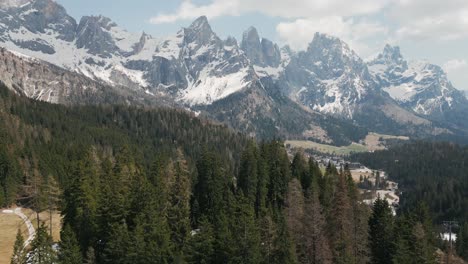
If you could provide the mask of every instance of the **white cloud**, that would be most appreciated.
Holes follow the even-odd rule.
[[[453,40],[462,38],[468,36],[468,1],[464,0],[446,0],[442,1],[438,0],[394,0],[390,8],[389,18],[400,26],[396,31],[396,35],[401,39],[428,40],[428,39],[445,40]]]
[[[300,19],[290,22],[285,22],[278,24],[276,30],[280,38],[294,49],[305,49],[312,39],[316,31],[317,32],[325,33],[336,36],[348,43],[360,56],[367,57],[376,52],[375,48],[382,48],[383,43],[370,47],[367,40],[376,36],[386,34],[388,31],[383,25],[376,23],[363,20],[356,20],[351,18],[345,19],[339,16],[332,16],[315,19],[313,18]]]
[[[444,70],[448,73],[451,73],[465,69],[468,67],[468,64],[466,60],[462,59],[454,59],[446,62],[443,66]]]
[[[210,18],[215,18],[221,16],[228,15],[233,16],[239,14],[239,1],[214,1],[211,5],[198,6],[192,3],[191,0],[185,0],[180,6],[176,12],[172,14],[160,14],[150,19],[150,22],[155,24],[170,23],[175,22],[179,20],[187,20],[196,18],[200,16],[204,15]]]
[[[363,0],[350,4],[350,0],[254,0],[212,0],[209,4],[201,5],[196,5],[190,0],[184,0],[176,12],[169,14],[160,14],[150,19],[153,24],[169,23],[181,20],[193,19],[199,16],[205,15],[210,18],[214,18],[222,16],[236,16],[251,12],[257,12],[265,15],[292,19],[293,18],[336,16],[342,16],[346,17],[376,13],[386,6],[386,4],[393,0]]]

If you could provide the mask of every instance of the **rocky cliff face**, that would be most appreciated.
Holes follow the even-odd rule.
[[[110,86],[104,83],[87,78],[80,74],[68,71],[46,62],[22,55],[13,53],[3,48],[0,48],[0,80],[18,93],[34,99],[53,103],[66,104],[126,104],[130,103],[138,105],[146,105],[155,104],[164,105],[163,101],[154,99],[146,95],[127,90],[119,86]]]
[[[421,61],[408,63],[402,56],[398,47],[392,47],[387,45],[382,53],[374,60],[369,63],[369,67],[377,82],[381,88],[400,104],[420,114],[428,116],[435,115],[454,109],[466,102],[460,92],[453,87],[442,68],[436,65]]]

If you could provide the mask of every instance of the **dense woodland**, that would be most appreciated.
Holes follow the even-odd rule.
[[[421,203],[415,203],[398,217],[394,217],[386,201],[378,199],[372,208],[360,202],[359,192],[347,168],[335,168],[330,164],[323,173],[315,161],[306,159],[300,152],[290,158],[281,141],[255,142],[222,126],[202,121],[184,112],[164,109],[149,110],[120,106],[105,106],[67,107],[37,102],[13,95],[4,88],[0,90],[0,203],[5,206],[15,203],[40,211],[58,207],[63,214],[63,226],[58,247],[52,247],[52,240],[45,226],[38,228],[36,237],[28,250],[21,247],[23,238],[18,234],[11,263],[166,263],[416,263],[436,263],[436,248],[438,242],[429,207]],[[466,250],[466,245],[459,244],[460,251]]]
[[[442,227],[443,221],[457,221],[459,225],[458,231],[458,254],[468,259],[468,147],[463,147],[452,143],[430,142],[412,142],[414,143],[395,146],[389,150],[355,155],[354,158],[375,169],[382,169],[388,172],[390,178],[398,182],[402,191],[400,211],[404,212],[410,210],[413,205],[421,201],[427,204],[433,220],[436,225],[441,227],[440,232],[444,231]]]

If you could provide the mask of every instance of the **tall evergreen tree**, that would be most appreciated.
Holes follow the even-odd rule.
[[[78,242],[74,233],[70,226],[66,225],[61,232],[61,239],[59,245],[58,260],[60,264],[83,264],[82,256]]]
[[[179,150],[177,155],[177,159],[175,163],[175,179],[170,191],[169,197],[168,220],[169,226],[171,230],[171,237],[174,247],[174,254],[177,254],[176,258],[181,259],[186,248],[191,229],[190,222],[190,208],[191,186],[191,181],[186,161],[181,151]]]
[[[373,208],[372,214],[369,220],[369,237],[371,258],[371,262],[377,264],[381,264],[392,263],[392,258],[394,251],[394,224],[393,215],[388,203],[387,200],[378,198],[374,203]]]
[[[241,195],[233,205],[231,217],[231,231],[233,235],[232,254],[228,262],[231,263],[259,263],[261,258],[260,251],[260,240],[259,231],[256,222],[254,208],[249,199],[244,197]]]
[[[214,232],[213,228],[211,224],[206,217],[203,216],[200,220],[199,227],[191,237],[189,241],[189,244],[187,252],[187,257],[188,263],[199,264],[205,264],[212,263],[213,256],[214,252]]]
[[[57,261],[57,256],[55,251],[52,247],[52,238],[48,234],[47,229],[43,223],[36,231],[35,237],[31,244],[31,250],[27,262],[33,264],[55,264]]]
[[[304,248],[302,247],[302,243],[306,235],[304,232],[303,220],[305,212],[304,209],[304,194],[302,189],[301,184],[298,178],[293,178],[290,183],[288,189],[287,199],[286,200],[284,213],[285,215],[289,233],[291,236],[293,242],[296,246],[296,255],[300,258],[304,253]]]
[[[21,231],[22,230],[18,229],[14,246],[13,250],[13,254],[11,258],[11,264],[25,264],[26,252],[24,245],[24,239],[21,233]]]
[[[258,164],[259,155],[258,150],[254,142],[250,142],[244,151],[242,155],[240,164],[239,173],[237,184],[239,189],[244,193],[245,197],[248,197],[253,203],[256,199],[258,178],[259,171]]]
[[[277,234],[275,238],[274,245],[274,250],[273,250],[270,263],[279,264],[290,264],[297,263],[297,258],[295,252],[295,247],[288,232],[287,225],[285,219],[278,219],[277,230]]]
[[[310,187],[311,183],[311,179],[312,175],[310,173],[309,169],[309,165],[302,152],[303,151],[298,151],[295,155],[292,162],[291,167],[291,174],[293,178],[297,178],[300,182],[303,189],[306,190]]]
[[[343,173],[339,173],[336,184],[334,197],[332,206],[329,217],[329,226],[328,228],[330,235],[332,250],[334,258],[334,263],[353,263],[354,261],[353,257],[352,236],[353,225],[352,220],[353,215],[352,208],[348,194],[348,186]]]
[[[468,221],[460,226],[459,230],[457,234],[456,246],[456,251],[458,255],[466,260],[468,260]]]
[[[332,252],[331,253],[328,237],[326,231],[326,223],[319,200],[318,187],[312,187],[311,194],[308,195],[305,203],[303,223],[304,228],[303,230],[304,236],[301,242],[302,246],[304,249],[304,255],[301,260],[301,263],[320,264],[329,264],[333,263]],[[313,186],[317,184],[312,183]]]

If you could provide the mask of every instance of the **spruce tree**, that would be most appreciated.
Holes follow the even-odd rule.
[[[189,237],[191,229],[190,224],[190,208],[191,186],[191,182],[189,173],[187,163],[181,151],[179,149],[175,166],[175,178],[169,194],[168,222],[171,230],[171,237],[174,247],[174,254],[177,254],[179,259],[183,258],[183,253],[186,249],[187,241]]]
[[[378,198],[374,203],[373,208],[372,214],[369,220],[369,236],[371,259],[371,263],[380,264],[392,263],[392,258],[394,251],[394,224],[393,215],[388,203],[387,200]]]
[[[329,225],[328,229],[330,234],[331,244],[334,259],[334,263],[352,263],[354,254],[353,255],[352,239],[353,225],[352,221],[353,215],[352,206],[348,194],[348,186],[344,175],[340,173],[336,182],[334,197],[330,212],[328,216]]]
[[[304,250],[301,245],[304,240],[304,236],[306,236],[303,224],[303,220],[305,212],[304,209],[304,195],[299,178],[293,178],[290,183],[288,188],[288,192],[284,212],[288,228],[288,230],[292,240],[296,246],[296,253],[298,257],[304,255]]]
[[[260,240],[259,231],[256,222],[254,208],[249,199],[242,195],[237,198],[235,202],[232,206],[231,221],[231,231],[233,236],[232,253],[229,262],[232,263],[259,263],[261,258],[260,251]]]
[[[204,215],[199,222],[199,228],[190,236],[189,243],[186,254],[188,263],[199,264],[205,264],[212,263],[213,256],[214,252],[214,240],[215,240],[213,228],[211,224]]]
[[[96,264],[96,255],[95,251],[93,247],[89,247],[86,252],[83,264]]]
[[[309,171],[309,165],[306,160],[303,153],[300,151],[295,154],[291,166],[291,173],[292,177],[298,179],[300,182],[303,189],[303,190],[307,190],[310,186],[311,184],[311,178],[312,176]]]
[[[461,225],[457,234],[456,247],[456,251],[458,255],[466,260],[468,260],[468,223],[465,223]]]
[[[243,192],[244,196],[249,198],[253,203],[256,199],[257,189],[258,175],[259,171],[258,164],[258,151],[256,146],[254,142],[250,142],[244,151],[241,158],[240,165],[239,174],[237,184],[239,190]]]
[[[74,233],[70,226],[66,225],[61,232],[61,239],[59,245],[58,259],[60,264],[83,264],[82,256],[78,242]]]
[[[35,264],[55,264],[57,261],[57,256],[55,251],[52,247],[52,238],[49,236],[48,231],[44,224],[40,224],[42,225],[36,230],[36,234],[34,239],[31,244],[31,249],[30,254],[28,258],[28,263]]]
[[[317,184],[313,182],[310,193],[307,197],[305,203],[303,222],[303,231],[304,235],[303,239],[300,243],[304,250],[304,255],[302,256],[301,263],[320,264],[329,264],[333,263],[332,253],[330,248],[329,241],[326,230],[326,225],[325,218],[323,215],[323,211],[319,201],[318,187],[313,186]]]
[[[24,264],[25,262],[26,252],[24,246],[24,239],[21,233],[21,231],[22,230],[18,229],[14,246],[13,251],[13,255],[11,259],[11,264]]]

